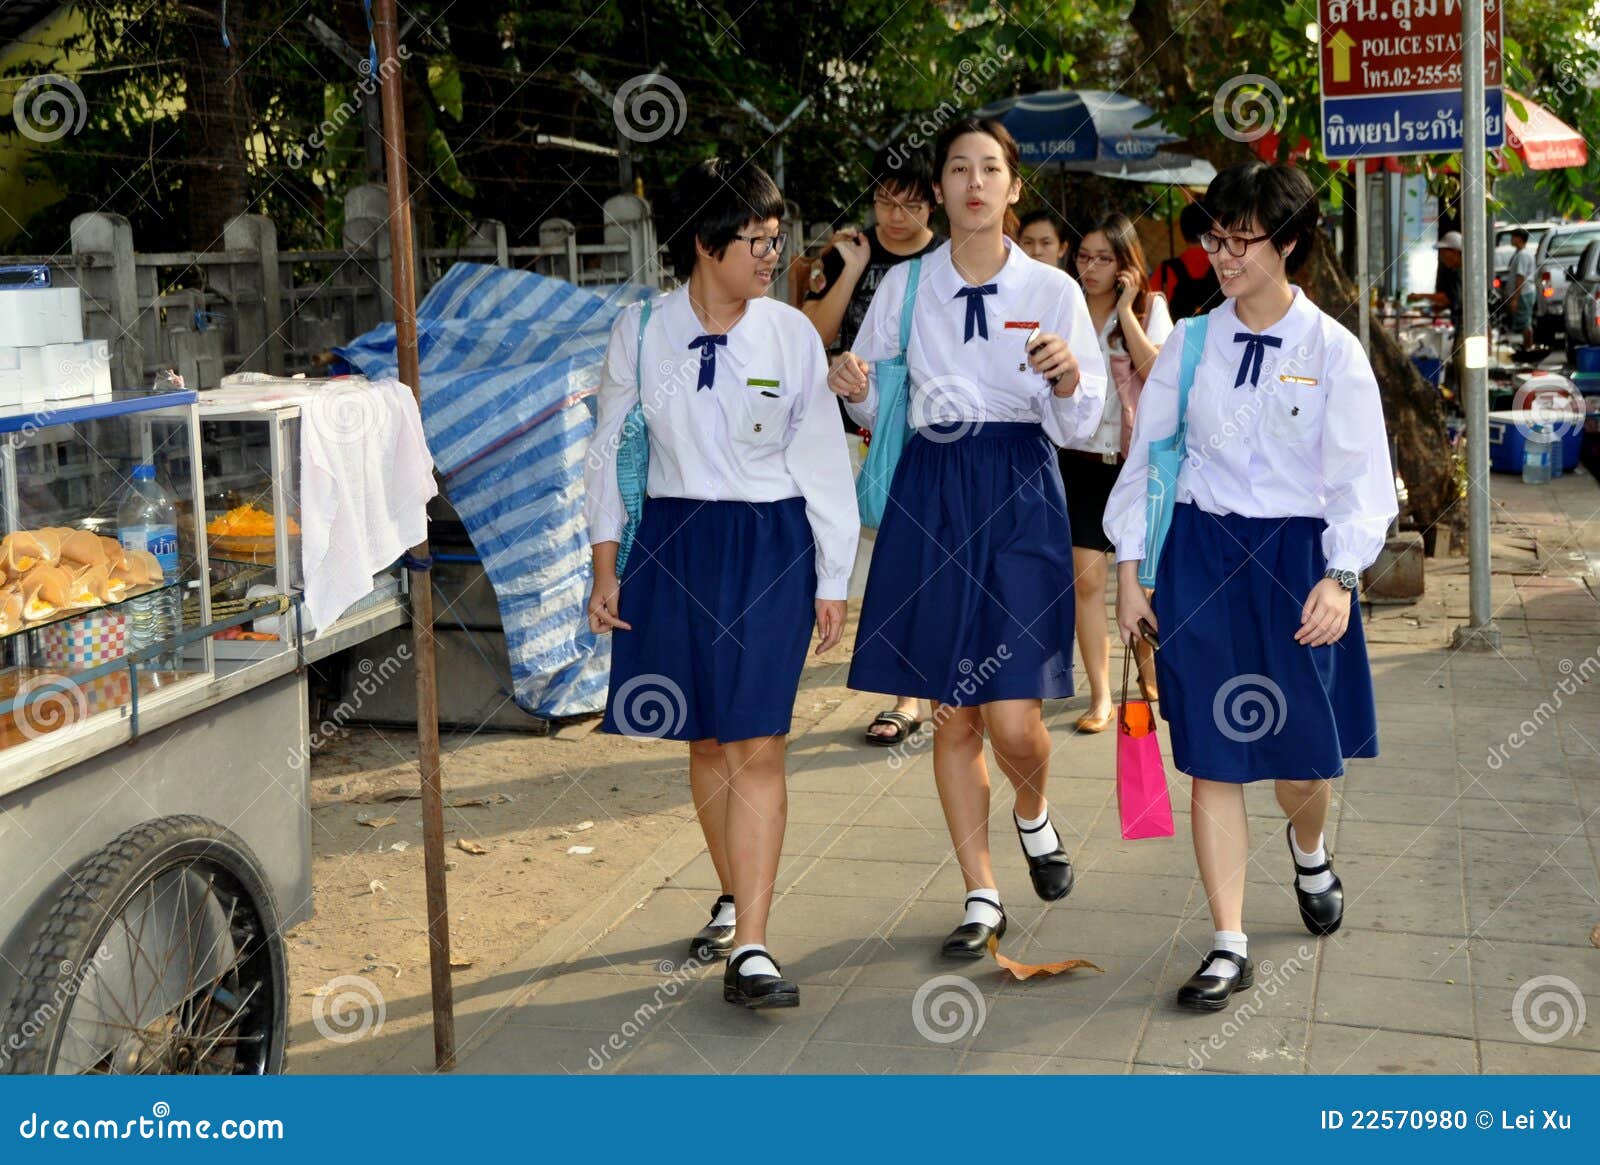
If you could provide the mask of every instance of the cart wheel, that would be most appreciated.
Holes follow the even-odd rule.
[[[171,816],[136,826],[76,867],[25,960],[21,984],[0,1031],[0,1071],[18,1074],[263,1074],[280,1072],[286,1044],[287,980],[285,955],[272,896],[253,852],[228,829],[198,816]]]

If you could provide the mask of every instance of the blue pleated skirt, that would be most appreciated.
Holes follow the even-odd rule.
[[[1162,644],[1156,655],[1161,714],[1169,722],[1175,768],[1195,778],[1240,783],[1268,779],[1319,780],[1343,775],[1345,758],[1371,758],[1378,754],[1376,708],[1359,607],[1355,602],[1345,635],[1335,644],[1310,649],[1295,642],[1304,601],[1326,570],[1321,538],[1326,523],[1312,517],[1260,518],[1209,514],[1191,503],[1178,504],[1159,565],[1153,599]]]
[[[789,733],[797,688],[815,622],[815,547],[803,497],[766,503],[647,498],[621,589],[618,614],[634,629],[612,631],[612,666],[602,731],[631,736],[688,741],[713,738],[722,742]]]
[[[851,688],[970,706],[1001,699],[1056,698],[1071,696],[1074,601],[1071,535],[1054,446],[1036,423],[984,423],[973,428],[942,426],[918,430],[909,440],[896,469],[872,557],[849,678]]]

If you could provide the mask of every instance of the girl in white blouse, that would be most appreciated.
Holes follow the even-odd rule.
[[[839,642],[859,526],[844,433],[826,383],[826,359],[816,330],[800,311],[766,296],[781,257],[783,200],[771,179],[757,166],[713,159],[691,168],[673,189],[681,223],[670,244],[681,287],[668,295],[624,310],[615,323],[605,361],[586,477],[586,510],[595,569],[589,613],[594,632],[616,631],[604,731],[689,742],[690,789],[722,891],[708,924],[690,943],[696,958],[728,952],[723,997],[746,1007],[795,1007],[799,992],[766,949],[766,925],[786,822],[785,744],[813,622],[822,652]],[[616,468],[626,418],[637,404],[645,411],[649,455],[647,493],[622,580],[616,567],[626,516]]]
[[[829,382],[859,422],[870,427],[879,407],[871,362],[893,359],[902,351],[902,317],[906,314],[910,436],[891,483],[865,592],[849,683],[855,688],[934,700],[933,773],[967,890],[965,918],[943,944],[948,957],[977,958],[1006,927],[987,844],[990,791],[983,751],[986,734],[1015,793],[1014,815],[1035,891],[1048,901],[1064,897],[1074,883],[1071,863],[1049,815],[1044,791],[1051,744],[1041,716],[1041,699],[1070,696],[1073,608],[1070,534],[1054,448],[1089,433],[1100,418],[1106,377],[1081,290],[1064,272],[1029,258],[1004,230],[1021,188],[1016,144],[998,121],[958,121],[942,133],[935,151],[936,196],[947,211],[952,237],[939,251],[893,268],[880,285],[854,344],[831,368]]]
[[[1109,727],[1114,713],[1110,680],[1110,645],[1105,608],[1108,573],[1106,554],[1114,549],[1102,526],[1106,505],[1131,440],[1134,418],[1145,379],[1173,326],[1164,295],[1146,290],[1145,261],[1134,224],[1121,213],[1112,213],[1089,225],[1076,247],[1073,264],[1085,295],[1111,381],[1100,422],[1089,438],[1060,449],[1059,457],[1072,531],[1078,645],[1090,687],[1090,706],[1075,726],[1080,733],[1099,733]],[[1140,686],[1147,699],[1155,696],[1152,653],[1146,644],[1139,647]]]
[[[1192,828],[1197,859],[1216,929],[1212,951],[1177,996],[1180,1007],[1215,1011],[1253,981],[1242,914],[1249,846],[1243,783],[1270,779],[1289,822],[1288,835],[1301,919],[1313,934],[1332,934],[1341,924],[1345,897],[1323,846],[1331,779],[1343,774],[1344,758],[1377,755],[1376,708],[1355,591],[1359,572],[1377,557],[1397,507],[1378,385],[1356,338],[1289,281],[1308,256],[1318,221],[1317,193],[1302,172],[1252,161],[1216,177],[1202,203],[1213,224],[1202,240],[1228,300],[1205,317],[1181,322],[1155,363],[1142,396],[1129,456],[1107,506],[1106,527],[1118,550],[1118,627],[1129,642],[1159,634],[1160,709],[1170,726],[1175,767],[1193,777]],[[1176,431],[1180,360],[1188,331],[1202,320],[1206,329],[1203,353],[1188,396],[1186,448],[1170,531],[1159,557],[1152,604],[1136,581],[1146,546],[1147,443]]]

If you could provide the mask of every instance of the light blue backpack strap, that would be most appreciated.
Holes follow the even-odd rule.
[[[907,285],[903,298],[900,317],[899,336],[899,351],[901,358],[906,358],[920,277],[921,255],[909,260]]]
[[[643,347],[646,327],[651,314],[653,297],[644,299],[642,306],[636,350],[636,388],[640,404],[642,405],[642,377]]]
[[[1189,395],[1203,355],[1208,329],[1208,315],[1202,315],[1188,319],[1184,331],[1184,348],[1180,367],[1177,427],[1175,433],[1177,447],[1180,453],[1186,450],[1187,410]]]

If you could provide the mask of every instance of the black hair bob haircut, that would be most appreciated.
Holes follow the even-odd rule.
[[[880,150],[874,158],[871,175],[874,190],[881,189],[890,194],[901,196],[903,200],[916,200],[931,206],[934,201],[932,158],[926,150],[889,145]]]
[[[687,281],[696,265],[696,240],[720,260],[730,244],[749,224],[784,218],[785,208],[781,193],[768,173],[753,162],[713,158],[692,165],[674,183],[669,200],[675,226],[667,244],[677,280]]]
[[[1218,229],[1239,230],[1254,222],[1281,254],[1293,243],[1285,262],[1286,271],[1292,275],[1309,259],[1312,243],[1321,216],[1316,190],[1303,172],[1291,166],[1253,161],[1232,166],[1213,178],[1203,200],[1203,209]]]
[[[1048,207],[1039,207],[1028,211],[1020,216],[1018,227],[1019,235],[1028,228],[1039,223],[1047,223],[1055,233],[1059,242],[1069,241],[1065,224],[1061,217]]]
[[[1184,205],[1179,214],[1179,229],[1184,238],[1191,243],[1198,243],[1201,236],[1209,230],[1211,223],[1202,205],[1196,202],[1189,202]]]

